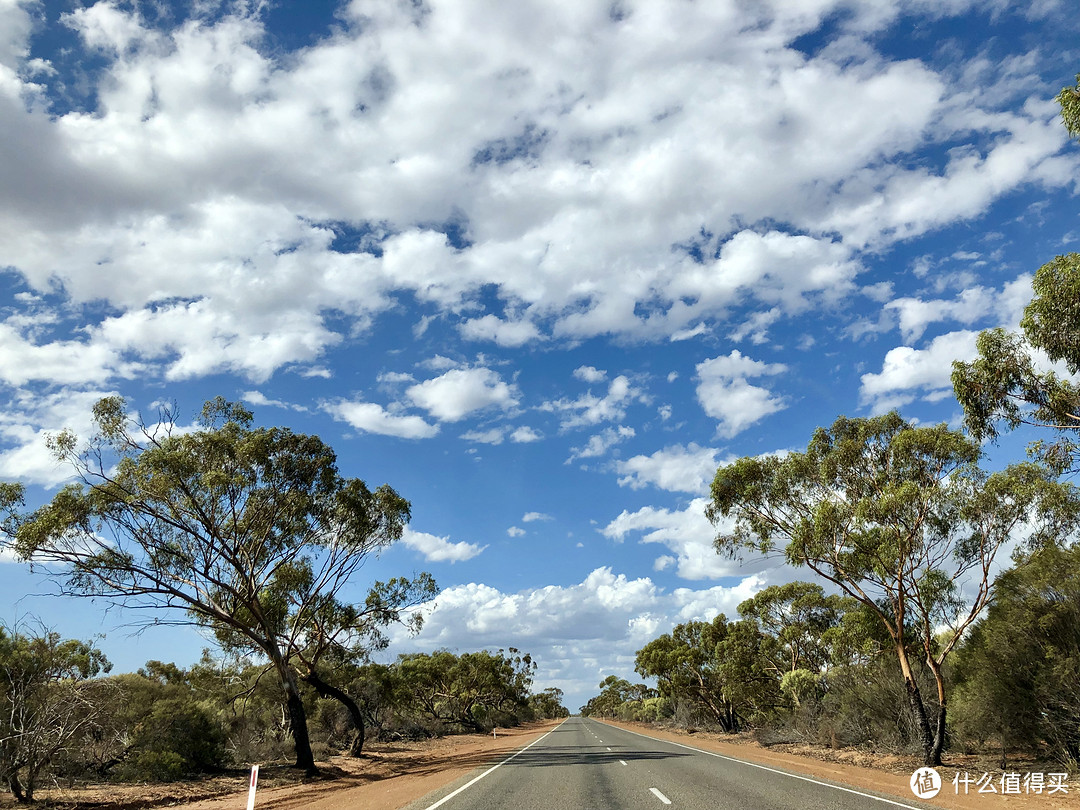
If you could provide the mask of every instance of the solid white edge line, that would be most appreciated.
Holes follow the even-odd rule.
[[[773,773],[808,782],[860,796],[909,810],[924,810],[918,807],[849,788],[824,782],[805,776],[799,775],[729,756],[660,738],[654,737],[617,726],[611,726],[635,735],[658,742],[670,744],[689,750],[757,768]]]
[[[434,810],[502,766],[530,748],[548,736],[563,725],[567,721],[565,720],[560,725],[543,735],[490,768],[436,802],[428,806],[425,810]]]
[[[654,787],[648,789],[664,804],[669,806],[672,802],[665,795],[656,788]]]

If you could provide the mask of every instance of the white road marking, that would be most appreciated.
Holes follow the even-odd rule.
[[[649,789],[664,805],[669,805],[673,802],[669,799],[655,787]]]
[[[823,782],[812,778],[786,772],[748,761],[679,743],[658,738],[617,727],[626,732],[657,742],[665,743],[703,754],[734,762],[763,770],[780,775],[853,794],[908,810],[923,810],[917,807],[853,789]]]
[[[620,764],[624,766],[627,766],[627,764],[625,761],[621,760],[619,760]]]
[[[610,752],[611,751],[613,750],[609,747],[607,747],[606,750]]]
[[[566,720],[557,727],[538,738],[531,743],[500,762],[455,790],[446,796],[425,808],[425,810],[434,810],[488,775],[530,748],[548,736],[560,727]]]

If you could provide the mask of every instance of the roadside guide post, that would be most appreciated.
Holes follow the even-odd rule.
[[[255,797],[258,778],[259,766],[257,764],[252,766],[247,806],[247,810],[253,810],[255,801]]]

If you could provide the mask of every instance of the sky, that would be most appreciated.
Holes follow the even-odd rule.
[[[677,623],[726,613],[767,585],[811,577],[776,560],[730,561],[715,554],[704,506],[716,466],[742,456],[805,448],[815,427],[895,409],[918,423],[960,422],[949,379],[952,361],[972,358],[979,329],[1017,325],[1036,268],[1080,241],[1075,213],[1080,152],[1061,126],[1053,96],[1080,71],[1079,20],[1068,0],[647,0],[474,2],[443,0],[105,2],[0,0],[0,479],[25,482],[31,506],[43,503],[70,473],[50,459],[43,437],[65,427],[86,434],[93,402],[114,393],[149,419],[167,402],[188,422],[216,395],[247,403],[260,423],[318,435],[335,448],[342,474],[393,487],[413,504],[405,538],[364,567],[354,586],[360,600],[373,580],[429,570],[442,589],[417,637],[396,630],[388,652],[522,648],[538,660],[536,687],[560,686],[575,711],[610,673],[634,680],[634,651]],[[56,598],[47,577],[6,556],[0,562],[0,617],[9,627],[38,621],[68,637],[95,638],[120,672],[155,658],[190,665],[209,642],[192,628],[132,628],[138,618],[103,603]]]

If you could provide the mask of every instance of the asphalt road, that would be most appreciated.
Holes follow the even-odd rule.
[[[526,810],[725,810],[885,810],[931,807],[916,800],[899,801],[791,775],[636,734],[586,718],[572,717],[528,746],[408,805],[407,810],[494,810],[499,807]]]

